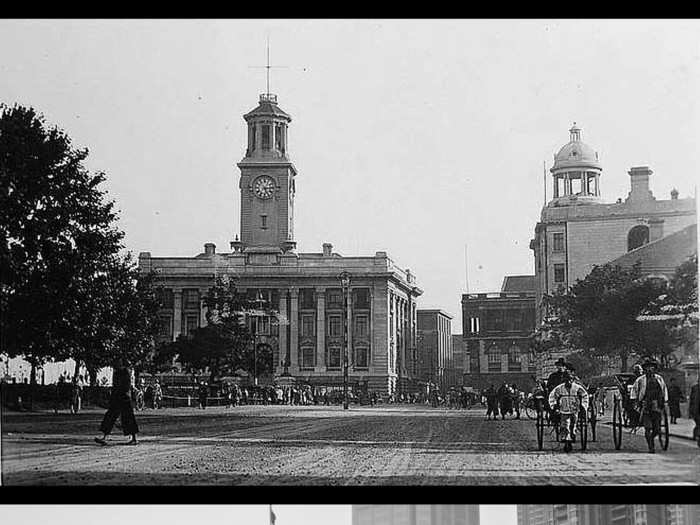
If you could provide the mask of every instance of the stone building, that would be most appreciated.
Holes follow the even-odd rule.
[[[417,373],[419,380],[432,382],[444,389],[461,383],[461,378],[457,377],[453,362],[451,324],[452,316],[443,310],[435,309],[418,309],[417,314],[417,329],[418,333],[417,352]]]
[[[365,505],[352,505],[352,525],[480,525],[479,505],[397,505],[365,504]]]
[[[534,330],[535,304],[534,276],[505,276],[500,293],[487,293],[463,294],[462,299],[463,338],[465,350],[465,358],[470,362],[465,366],[464,385],[480,390],[492,384],[498,386],[504,382],[517,384],[520,389],[529,390],[534,384],[533,377],[536,373],[536,363],[530,359],[529,343],[528,339]]]
[[[670,199],[660,200],[654,197],[649,185],[652,170],[645,166],[631,168],[629,172],[631,188],[626,199],[611,203],[604,202],[601,192],[602,165],[596,152],[581,139],[581,129],[574,125],[570,130],[570,140],[554,157],[554,164],[550,170],[553,180],[553,198],[543,208],[529,247],[533,250],[535,267],[536,321],[539,326],[543,315],[540,305],[544,294],[553,292],[560,288],[566,289],[590,273],[594,266],[605,264],[641,246],[658,240],[697,223],[695,198],[680,198],[677,191],[671,191]]]
[[[292,118],[278,106],[276,94],[260,95],[258,106],[244,116],[248,130],[248,141],[244,158],[238,163],[240,200],[240,238],[236,235],[229,252],[219,253],[213,243],[205,243],[203,252],[192,257],[154,257],[148,252],[140,253],[139,264],[142,271],[155,271],[165,289],[161,314],[164,339],[173,340],[207,323],[202,300],[216,278],[226,276],[234,280],[237,288],[278,311],[279,316],[248,319],[255,324],[255,344],[272,353],[271,375],[260,379],[269,383],[283,377],[296,379],[312,385],[333,387],[342,384],[345,325],[347,329],[350,383],[385,395],[406,389],[413,378],[416,334],[417,299],[422,293],[410,271],[397,265],[384,251],[371,256],[341,256],[327,243],[319,253],[297,253],[294,226],[294,211],[297,171],[289,156],[289,126]],[[349,272],[350,280],[346,313],[343,319],[345,294],[339,278],[341,272]]]

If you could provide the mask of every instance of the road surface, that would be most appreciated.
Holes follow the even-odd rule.
[[[700,451],[693,441],[672,437],[669,450],[648,454],[643,436],[624,433],[622,450],[615,451],[609,426],[599,425],[597,442],[590,442],[586,453],[576,447],[568,454],[547,434],[543,452],[537,450],[534,420],[485,421],[483,410],[453,410],[412,405],[391,405],[372,407],[352,406],[347,412],[336,406],[246,406],[229,409],[222,407],[149,410],[136,413],[141,430],[139,445],[128,447],[124,436],[114,433],[108,446],[100,446],[92,442],[104,411],[91,411],[77,415],[53,414],[5,413],[2,420],[2,483],[7,485],[26,484],[237,484],[370,485],[393,484],[416,485],[432,484],[507,485],[557,484],[562,485],[617,484],[700,484]]]

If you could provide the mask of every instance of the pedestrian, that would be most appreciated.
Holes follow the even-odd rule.
[[[497,393],[498,399],[498,403],[500,408],[500,412],[502,420],[504,420],[507,413],[512,413],[512,400],[509,387],[505,381],[502,386],[498,389]]]
[[[71,388],[71,397],[70,410],[72,414],[76,414],[80,411],[81,407],[83,383],[81,376],[75,375],[73,378]]]
[[[515,419],[520,419],[520,413],[521,397],[522,393],[518,389],[517,384],[512,384],[513,408],[516,415]]]
[[[487,420],[490,420],[492,414],[494,420],[497,419],[498,413],[498,394],[493,384],[484,392],[484,398],[485,396],[487,407]]]
[[[103,419],[99,429],[103,436],[94,438],[95,442],[102,445],[106,445],[107,437],[111,432],[118,417],[121,423],[121,428],[125,436],[132,436],[127,445],[137,445],[136,435],[139,431],[132,406],[131,395],[131,375],[130,371],[127,367],[127,362],[123,360],[119,360],[114,366],[112,385],[108,409]]]
[[[669,412],[671,420],[671,424],[676,424],[679,417],[681,417],[680,403],[685,401],[685,397],[680,387],[678,385],[675,377],[670,380],[668,391]]]
[[[154,381],[152,390],[153,400],[153,409],[159,409],[162,407],[163,395],[162,388],[158,379],[156,378]]]
[[[638,412],[641,416],[641,420],[645,430],[645,436],[650,454],[655,452],[654,443],[654,438],[660,434],[661,417],[665,405],[668,401],[668,391],[662,376],[656,373],[656,369],[658,364],[655,360],[648,358],[641,364],[645,374],[636,379],[631,392],[631,400],[636,402]]]
[[[201,409],[206,409],[209,392],[209,388],[205,381],[202,380],[198,389],[199,404]]]
[[[695,426],[693,430],[693,437],[697,442],[700,448],[700,376],[696,383],[692,386],[689,398],[688,417],[695,422]]]

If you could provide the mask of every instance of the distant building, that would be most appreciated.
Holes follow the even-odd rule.
[[[370,256],[340,256],[328,242],[317,253],[297,253],[294,226],[294,211],[298,171],[290,159],[288,129],[292,118],[277,105],[276,94],[261,94],[258,106],[245,115],[248,141],[244,157],[239,163],[240,232],[230,244],[231,252],[217,252],[214,243],[205,243],[203,252],[191,257],[155,257],[146,251],[139,255],[139,267],[144,272],[154,271],[165,290],[161,299],[162,339],[172,341],[206,324],[206,314],[202,299],[217,277],[231,277],[239,291],[263,300],[280,315],[252,317],[247,320],[256,335],[254,345],[272,357],[260,379],[264,383],[296,380],[322,388],[338,388],[342,384],[344,360],[344,332],[347,325],[349,379],[351,384],[386,395],[402,391],[414,379],[410,374],[414,368],[417,298],[423,293],[410,271],[398,265],[382,250]],[[339,277],[342,271],[350,274],[348,309],[344,313],[344,295]]]
[[[479,505],[352,505],[352,525],[480,525]]]
[[[530,275],[505,276],[500,292],[488,293],[464,294],[462,298],[463,337],[465,352],[468,357],[468,365],[464,366],[464,385],[480,390],[492,384],[498,386],[504,382],[517,384],[522,390],[529,390],[534,384],[533,377],[536,371],[535,363],[530,359],[529,340],[535,326],[535,299],[534,276]]]
[[[631,188],[626,200],[618,199],[617,203],[604,203],[601,194],[600,179],[602,175],[602,166],[596,152],[581,140],[581,129],[574,125],[570,130],[570,140],[554,157],[554,164],[550,170],[553,180],[553,198],[542,208],[541,217],[535,228],[535,234],[530,243],[535,262],[536,324],[540,323],[544,315],[540,305],[544,294],[550,294],[559,289],[567,289],[579,279],[585,278],[595,266],[610,262],[649,243],[654,243],[667,236],[683,230],[697,222],[696,202],[694,198],[679,198],[677,191],[673,190],[668,200],[657,200],[650,189],[649,182],[652,170],[645,166],[632,167],[629,172]],[[659,250],[652,248],[644,258],[651,265],[666,267],[681,257],[672,256],[664,263],[659,262]],[[686,251],[674,241],[670,241],[680,256]],[[657,248],[666,244],[656,244]]]
[[[551,505],[531,505],[518,505],[518,525],[700,525],[700,505],[658,504],[652,505],[648,504],[588,505],[555,504]]]
[[[443,389],[462,383],[453,364],[453,355],[451,325],[452,316],[447,312],[437,309],[417,309],[417,362],[418,366],[417,375],[422,381],[430,381],[440,386]]]

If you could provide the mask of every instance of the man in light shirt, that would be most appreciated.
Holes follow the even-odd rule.
[[[668,391],[662,376],[656,373],[658,362],[648,357],[642,364],[644,375],[638,377],[632,387],[630,398],[636,405],[641,417],[641,421],[645,429],[645,435],[650,453],[655,453],[654,438],[661,434],[661,419],[665,405],[668,403]]]
[[[575,432],[578,416],[581,408],[587,411],[589,402],[588,393],[582,385],[573,381],[569,372],[565,371],[562,375],[563,382],[552,390],[549,395],[549,404],[552,409],[559,413],[559,419],[561,439],[569,446],[572,441],[575,440]]]

